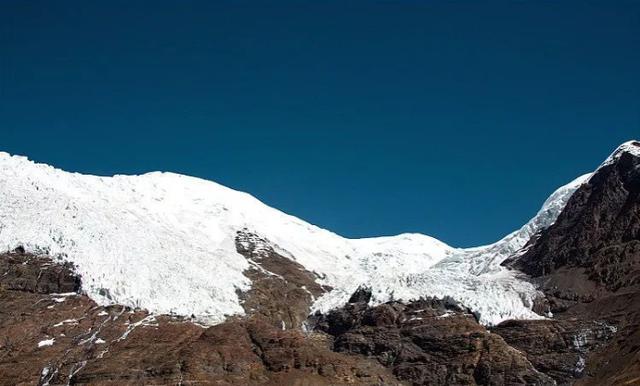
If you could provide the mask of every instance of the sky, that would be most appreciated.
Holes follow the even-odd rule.
[[[293,2],[203,1],[30,1],[4,0],[0,2],[0,150],[73,171],[102,175],[133,174],[162,170],[198,176],[253,194],[265,203],[344,236],[361,237],[416,232],[432,235],[456,247],[491,243],[525,223],[554,189],[597,167],[620,142],[640,137],[640,1],[297,1]]]

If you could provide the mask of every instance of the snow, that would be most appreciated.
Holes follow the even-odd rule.
[[[11,250],[22,245],[27,251],[49,255],[73,262],[82,278],[84,291],[100,305],[119,304],[146,309],[155,314],[195,315],[198,321],[205,324],[220,323],[229,316],[244,314],[236,290],[246,291],[252,283],[242,273],[251,265],[235,248],[235,232],[245,229],[267,240],[274,249],[319,275],[318,282],[336,288],[315,300],[313,310],[325,311],[343,305],[360,284],[373,288],[372,304],[392,300],[411,300],[424,296],[451,297],[473,310],[483,324],[494,324],[509,318],[540,318],[530,310],[538,290],[499,264],[517,252],[535,232],[553,223],[574,190],[589,177],[584,175],[553,193],[536,216],[519,230],[490,245],[467,249],[455,248],[429,236],[417,234],[358,239],[348,239],[267,206],[249,194],[233,190],[213,182],[172,173],[154,172],[141,175],[104,177],[70,173],[20,157],[0,152],[0,249]]]
[[[131,332],[139,326],[155,326],[155,316],[151,315],[149,315],[132,324],[129,324],[126,330],[123,334],[117,341],[125,340]]]
[[[555,220],[571,195],[579,186],[588,181],[589,173],[558,189],[547,199],[536,216],[521,228],[493,244],[480,247],[461,249],[454,249],[434,240],[432,249],[424,248],[423,251],[430,251],[434,259],[412,259],[402,254],[408,247],[398,243],[398,250],[387,262],[377,257],[366,257],[362,264],[369,276],[359,284],[355,282],[345,287],[341,287],[322,297],[314,304],[314,310],[324,312],[344,304],[361,283],[373,288],[372,304],[377,304],[392,300],[414,300],[426,295],[441,298],[449,296],[472,310],[482,324],[494,325],[508,319],[537,319],[542,317],[532,311],[533,301],[540,294],[532,284],[518,277],[518,273],[500,266],[503,261],[520,250],[535,232],[552,224]],[[369,270],[369,260],[376,261]],[[408,236],[402,235],[396,237],[401,239]],[[417,244],[414,238],[412,244]]]
[[[632,140],[624,143],[619,146],[601,165],[600,168],[614,163],[623,153],[628,153],[636,157],[640,157],[640,142],[636,140]]]
[[[51,346],[54,344],[55,340],[55,338],[51,338],[51,339],[42,340],[37,344],[38,348],[44,347]]]
[[[78,324],[78,323],[77,319],[67,319],[53,325],[53,327],[59,327],[64,325],[65,324]]]

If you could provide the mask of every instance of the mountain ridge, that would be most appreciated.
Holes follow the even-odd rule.
[[[37,242],[0,255],[0,384],[183,384],[195,382],[202,384],[433,385],[604,385],[635,384],[640,378],[640,200],[640,144],[631,141],[614,152],[593,174],[582,176],[554,192],[531,221],[494,244],[470,249],[442,248],[444,257],[420,262],[418,251],[444,245],[415,235],[365,240],[352,256],[333,256],[331,243],[325,251],[313,249],[315,243],[345,239],[285,215],[287,223],[273,229],[251,217],[257,209],[244,202],[219,200],[191,207],[185,203],[200,195],[175,183],[177,178],[160,174],[137,186],[125,178],[102,180],[98,189],[82,176],[61,174],[49,181],[28,168],[0,168],[0,243],[11,233],[23,238],[45,230],[44,240],[77,255],[52,254],[46,245],[35,255],[29,251]],[[170,288],[151,295],[175,296],[175,284],[183,285],[187,298],[201,300],[192,288],[229,278],[207,263],[230,269],[228,241],[245,264],[240,273],[248,282],[246,290],[233,285],[242,313],[222,314],[208,326],[197,316],[165,313],[119,304],[124,295],[145,295],[136,280]],[[81,260],[83,238],[60,238],[60,231],[71,231],[83,233],[115,270],[115,286],[91,294],[91,276],[80,277],[77,272],[87,268],[90,274],[101,273],[102,259]],[[189,249],[169,249],[166,256],[158,254],[183,236],[197,240],[202,231],[221,229],[217,254],[189,256]],[[343,262],[346,274],[361,273],[361,279],[314,271],[301,253],[319,253]],[[162,246],[139,257],[140,246],[129,242],[138,238],[141,246]],[[280,238],[282,230],[296,230],[299,225],[304,232]],[[174,280],[200,270],[187,284]],[[209,224],[203,220],[211,209],[220,208]],[[348,286],[331,287],[339,279],[351,280]],[[185,244],[196,252],[207,244]],[[154,210],[154,205],[169,205],[168,211]],[[309,228],[326,237],[318,242]],[[25,208],[25,212],[4,210],[8,207]],[[259,205],[268,215],[279,212]],[[96,227],[86,219],[94,219],[105,227]],[[93,300],[100,296],[108,298],[100,305]],[[182,263],[194,271],[179,272]],[[70,199],[79,208],[67,210]],[[15,234],[16,224],[27,231]],[[167,262],[174,276],[166,276]],[[122,249],[111,246],[115,240]]]
[[[0,175],[4,188],[0,193],[0,242],[8,251],[21,246],[30,252],[50,254],[74,263],[84,280],[84,290],[101,305],[116,303],[145,308],[152,312],[195,316],[205,323],[219,323],[230,315],[244,314],[237,293],[249,290],[251,282],[243,273],[250,265],[235,249],[235,232],[246,228],[269,240],[277,250],[316,274],[318,283],[333,288],[314,303],[312,310],[324,312],[345,303],[358,286],[367,285],[376,288],[372,300],[376,304],[395,299],[411,300],[424,296],[452,296],[475,311],[483,324],[496,324],[507,318],[539,318],[532,310],[533,301],[539,294],[532,285],[499,266],[500,260],[521,247],[531,234],[552,222],[569,195],[586,177],[581,177],[557,190],[539,213],[524,227],[493,244],[472,248],[454,248],[430,236],[419,234],[405,234],[375,238],[348,239],[265,205],[248,193],[236,191],[214,182],[169,172],[151,172],[136,176],[117,175],[106,177],[69,173],[48,165],[35,163],[24,157],[0,153]],[[462,260],[471,260],[475,266],[457,264]],[[443,284],[435,279],[442,276],[452,279]],[[488,254],[498,263],[487,263]],[[451,286],[457,282],[463,282],[464,286]],[[429,270],[435,266],[437,274]]]

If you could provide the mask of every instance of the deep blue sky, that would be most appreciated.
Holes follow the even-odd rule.
[[[283,2],[271,7],[264,2],[174,1],[5,1],[0,1],[0,149],[69,170],[104,175],[164,170],[199,176],[251,193],[268,204],[347,236],[368,236],[409,232],[428,233],[458,247],[491,242],[525,223],[554,188],[595,167],[622,141],[640,137],[640,1],[458,2]]]

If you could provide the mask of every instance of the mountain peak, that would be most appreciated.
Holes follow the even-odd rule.
[[[630,140],[623,143],[616,148],[606,160],[602,163],[601,167],[615,163],[623,154],[630,154],[636,157],[640,157],[640,141],[636,140]]]

